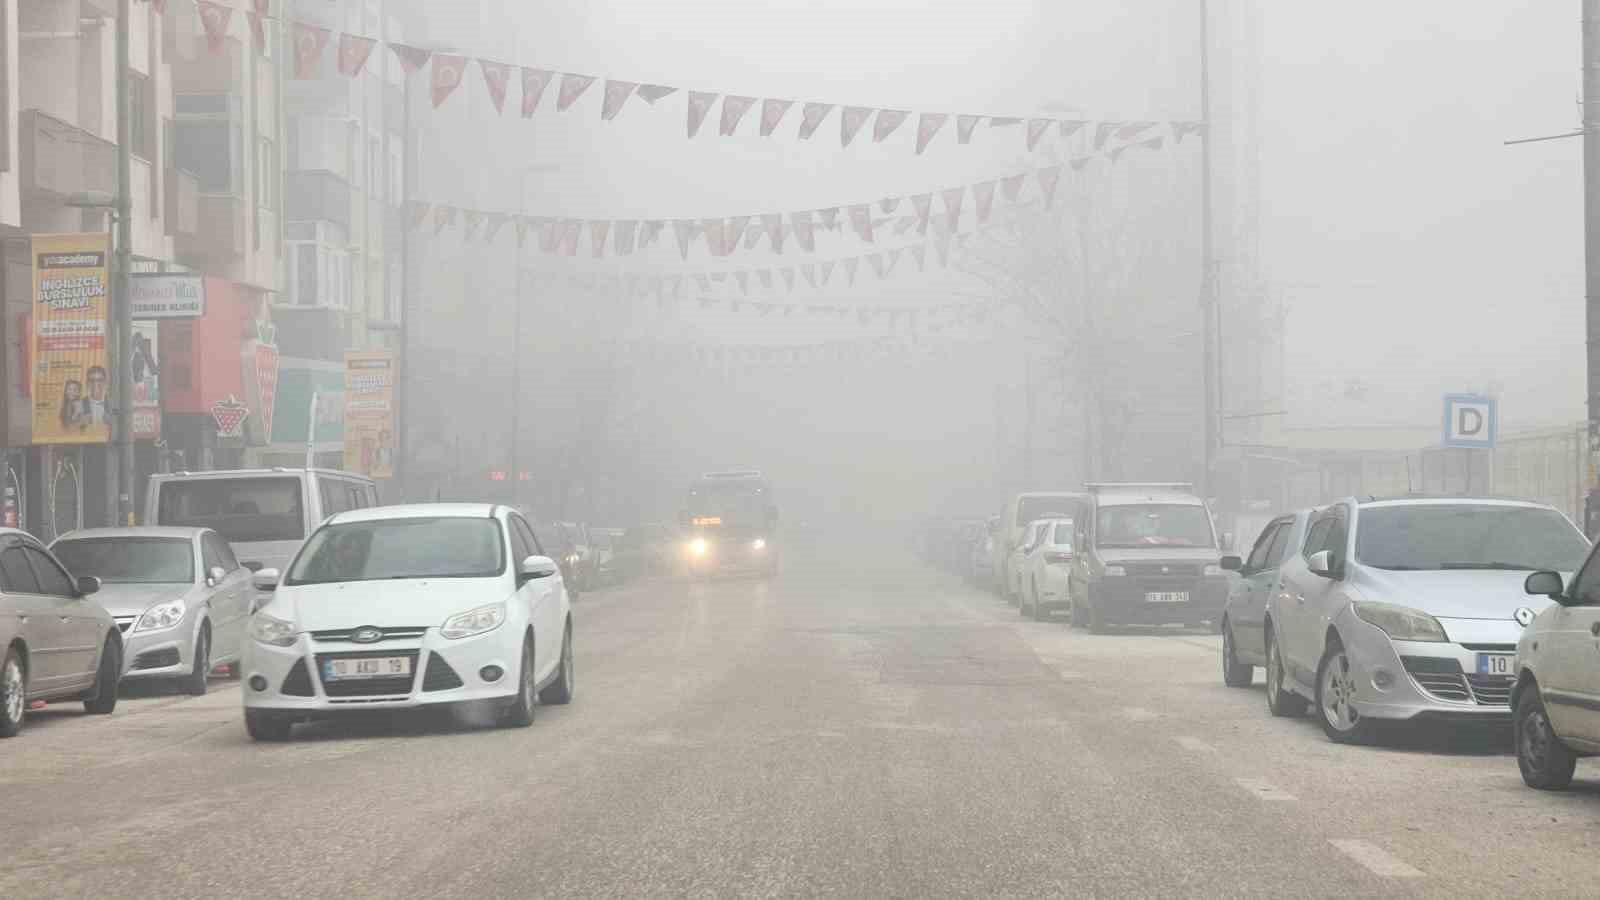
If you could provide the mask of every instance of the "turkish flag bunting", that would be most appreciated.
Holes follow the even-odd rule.
[[[437,108],[460,84],[463,78],[465,65],[465,57],[457,54],[435,54],[432,58],[431,85],[431,97],[433,106]]]
[[[859,267],[860,257],[850,257],[843,260],[843,266],[846,273],[848,285],[853,285]]]
[[[849,207],[848,211],[852,227],[861,238],[869,243],[873,242],[871,210],[869,204],[859,204]]]
[[[925,234],[928,226],[931,209],[932,196],[930,192],[912,196],[913,204],[915,208],[919,224],[919,234]]]
[[[848,146],[873,112],[872,108],[864,107],[848,106],[843,108],[841,118],[841,140],[842,146]]]
[[[755,102],[756,98],[746,96],[728,95],[723,98],[720,126],[720,134],[724,136],[730,136],[734,134],[741,119]]]
[[[764,137],[770,137],[794,102],[793,100],[773,99],[768,98],[763,101],[761,117],[760,135]]]
[[[563,112],[572,106],[582,95],[595,80],[594,76],[569,73],[562,73],[562,81],[559,89],[557,103],[557,112]]]
[[[977,220],[980,225],[987,224],[989,219],[997,182],[993,180],[975,183],[972,187],[976,208]]]
[[[338,53],[338,70],[341,75],[352,77],[360,74],[377,42],[373,39],[341,32]]]
[[[328,29],[295,22],[293,26],[294,54],[294,78],[298,80],[314,79],[325,48],[330,38],[330,33]]]
[[[1055,165],[1038,170],[1037,176],[1044,195],[1046,210],[1053,206],[1053,198],[1061,172],[1061,165]]]
[[[892,134],[905,120],[910,115],[908,111],[902,110],[880,109],[877,114],[874,126],[874,142],[881,142]]]
[[[270,15],[270,0],[252,0],[252,9],[247,12],[247,20],[251,29],[255,48],[259,54],[265,54],[266,48],[265,19]]]
[[[1006,177],[1002,181],[1002,187],[1004,196],[1007,201],[1014,203],[1018,200],[1025,177],[1025,173]]]
[[[958,144],[969,144],[974,130],[982,117],[975,115],[964,115],[957,116],[958,138]]]
[[[790,213],[791,228],[796,238],[803,251],[810,253],[815,251],[815,234],[811,211],[806,211]]]
[[[503,113],[508,90],[508,85],[511,68],[509,64],[480,59],[477,61],[492,103],[498,113]]]
[[[921,155],[931,140],[948,121],[948,114],[940,113],[922,113],[919,119],[916,152]]]
[[[388,45],[395,55],[406,75],[412,75],[419,71],[427,64],[432,54],[431,50],[390,42]]]
[[[958,227],[959,218],[965,192],[965,187],[957,187],[944,190],[943,197],[949,229],[953,231]]]
[[[781,213],[762,214],[762,221],[774,251],[781,254],[783,250],[784,236],[783,218]]]
[[[1034,150],[1038,142],[1051,125],[1053,120],[1041,118],[1029,119],[1027,127],[1026,147],[1030,151]]]
[[[719,95],[713,92],[690,91],[688,97],[687,118],[687,127],[688,137],[692,138],[696,136],[711,106]]]
[[[602,111],[602,119],[608,121],[613,120],[623,107],[629,97],[633,95],[638,86],[636,82],[609,80],[605,83]]]
[[[521,71],[522,85],[521,114],[523,118],[529,118],[533,116],[537,109],[544,92],[554,77],[554,71],[523,67]]]
[[[635,220],[620,220],[615,223],[615,250],[618,255],[629,255],[634,251],[639,222]]]
[[[637,93],[640,98],[653,105],[659,100],[676,92],[678,88],[668,86],[648,84],[638,86]]]
[[[224,50],[228,30],[234,10],[212,0],[197,0],[197,8],[206,37],[209,53],[220,54]]]
[[[809,139],[820,125],[834,106],[833,104],[814,102],[808,102],[803,107],[802,122],[799,132],[800,139]]]

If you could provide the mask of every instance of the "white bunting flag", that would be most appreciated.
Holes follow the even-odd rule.
[[[786,287],[786,291],[793,292],[795,285],[795,270],[791,267],[783,267],[781,273]]]
[[[967,115],[963,114],[957,116],[958,138],[958,143],[964,145],[969,144],[974,130],[982,117],[975,115]]]
[[[869,243],[873,242],[871,210],[868,204],[857,204],[848,209],[851,224],[858,236]]]
[[[830,260],[821,263],[820,272],[820,280],[821,286],[826,287],[830,279],[835,266],[835,261]]]
[[[916,244],[911,247],[912,254],[917,266],[918,271],[922,271],[925,269],[926,253],[926,244]]]
[[[881,253],[875,252],[867,255],[867,260],[880,280],[886,276],[885,262]]]
[[[843,265],[847,278],[847,285],[853,286],[859,266],[859,257],[850,257],[843,260]]]
[[[831,208],[820,209],[816,211],[823,229],[830,231],[836,230],[839,211],[839,207],[829,207]]]
[[[740,289],[741,293],[747,295],[749,286],[749,275],[748,271],[742,269],[735,272],[734,275]]]
[[[687,126],[688,137],[692,138],[696,136],[711,106],[719,95],[713,92],[688,91]]]
[[[1043,118],[1034,118],[1029,120],[1027,127],[1026,146],[1029,151],[1033,151],[1042,137],[1054,120]]]
[[[758,278],[763,288],[770,292],[774,287],[773,275],[771,270],[763,268],[757,271]]]
[[[637,231],[640,223],[636,220],[620,220],[615,223],[615,250],[618,255],[629,255],[634,251]]]
[[[895,197],[890,197],[879,200],[879,206],[883,213],[888,214],[892,214],[901,202],[901,198]]]
[[[675,87],[651,84],[639,85],[636,91],[637,95],[646,102],[652,105],[665,97],[674,93],[679,89]]]
[[[815,264],[809,263],[805,263],[801,265],[801,272],[810,287],[814,289],[818,287]]]
[[[672,222],[675,237],[679,248],[681,257],[686,260],[688,255],[689,245],[695,230],[695,223],[691,220],[683,220],[679,219]]]

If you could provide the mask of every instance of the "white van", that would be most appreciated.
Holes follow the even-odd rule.
[[[269,568],[284,569],[309,533],[330,515],[379,505],[376,484],[368,477],[335,470],[275,468],[174,473],[150,477],[144,524],[212,528],[229,541],[238,559],[251,569]]]
[[[993,551],[993,573],[997,590],[1003,596],[1008,595],[1011,578],[1009,567],[1011,554],[1022,542],[1028,524],[1036,519],[1047,518],[1077,519],[1080,509],[1088,500],[1087,493],[1064,491],[1042,492],[1021,492],[1012,496],[1001,515],[1000,529],[995,535]]]

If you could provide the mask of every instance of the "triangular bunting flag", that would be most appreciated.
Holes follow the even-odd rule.
[[[771,136],[775,129],[794,102],[793,100],[777,99],[764,99],[761,115],[760,134],[763,138]]]
[[[912,199],[919,225],[919,233],[925,233],[928,226],[931,212],[932,193],[913,195]]]
[[[665,225],[664,220],[648,220],[643,223],[639,243],[641,248],[653,245],[659,237]]]
[[[702,292],[708,293],[713,289],[709,277],[704,273],[696,273],[694,276],[698,286]]]
[[[476,234],[483,219],[483,215],[480,211],[474,210],[463,210],[464,241],[470,241]]]
[[[774,286],[772,270],[768,269],[760,269],[757,273],[759,279],[764,289],[771,291]]]
[[[913,215],[907,215],[897,218],[895,225],[895,233],[897,236],[905,234],[909,229],[917,224],[918,220],[917,216]]]
[[[905,248],[899,247],[888,250],[888,263],[887,270],[892,273],[893,270],[898,263]]]
[[[842,261],[847,278],[847,284],[853,286],[860,262],[859,257],[849,257]]]
[[[629,255],[634,251],[636,236],[639,224],[637,220],[620,220],[615,223],[615,252],[619,255]]]
[[[764,230],[762,226],[758,224],[752,224],[746,227],[743,233],[744,237],[744,250],[753,250],[763,234]]]
[[[345,33],[341,33],[338,51],[338,70],[340,74],[349,77],[355,77],[361,73],[377,42],[371,38]]]
[[[1037,176],[1044,196],[1046,210],[1053,206],[1053,198],[1061,172],[1061,165],[1055,165],[1038,170]]]
[[[270,14],[270,0],[252,0],[252,9],[246,13],[247,19],[253,38],[253,45],[258,54],[265,55],[266,51],[266,44],[265,21]]]
[[[786,290],[792,292],[795,286],[795,270],[791,267],[786,267],[780,270],[786,287]]]
[[[395,55],[401,66],[403,72],[407,75],[412,75],[421,70],[428,62],[432,54],[431,50],[390,42],[388,45]]]
[[[1122,123],[1118,122],[1100,122],[1097,127],[1093,144],[1095,150],[1098,151],[1102,149],[1108,139],[1117,129],[1121,127]]]
[[[317,78],[317,70],[331,33],[328,29],[313,26],[296,21],[292,26],[292,36],[294,44],[294,61],[293,76],[297,81]]]
[[[1006,177],[1001,180],[1003,192],[1006,201],[1012,203],[1017,202],[1025,179],[1026,173]]]
[[[522,87],[521,114],[523,118],[531,118],[537,110],[543,94],[556,74],[551,70],[538,69],[523,67],[521,71]]]
[[[478,58],[477,61],[492,103],[498,113],[503,113],[508,91],[508,85],[511,69],[511,65]]]
[[[1038,142],[1052,123],[1052,120],[1043,118],[1034,118],[1029,120],[1026,133],[1026,146],[1029,151],[1034,150]]]
[[[581,235],[582,220],[569,220],[563,223],[562,244],[561,250],[568,256],[576,256]]]
[[[918,270],[922,272],[925,268],[926,252],[926,244],[916,244],[911,247],[911,252],[916,263]]]
[[[465,56],[453,54],[434,54],[432,59],[431,90],[432,105],[437,108],[461,83],[464,74]]]
[[[869,243],[873,243],[872,223],[870,206],[866,204],[857,204],[848,209],[851,224],[858,236]]]
[[[689,91],[688,95],[687,118],[687,129],[688,137],[692,138],[696,136],[711,106],[719,95],[713,92]]]
[[[623,107],[627,100],[634,92],[638,86],[635,82],[611,80],[607,80],[604,87],[604,93],[602,109],[602,119],[608,121],[613,120]]]
[[[757,98],[746,96],[728,95],[723,98],[720,126],[720,135],[725,136],[730,136],[734,134],[740,121],[755,102]]]
[[[821,263],[820,270],[820,283],[824,288],[828,283],[835,266],[835,261],[830,260]]]
[[[839,210],[838,206],[817,210],[817,214],[824,229],[831,231],[836,229]]]
[[[997,184],[996,180],[975,183],[972,188],[975,201],[977,220],[980,226],[988,223]]]
[[[884,198],[879,201],[879,206],[883,213],[888,214],[892,214],[901,202],[901,198],[894,197]]]
[[[916,154],[922,154],[932,139],[942,128],[948,120],[948,114],[942,113],[924,113],[919,117],[916,150]]]
[[[941,267],[948,267],[949,257],[949,246],[950,242],[947,236],[934,241],[935,250],[938,256]]]
[[[1059,135],[1064,138],[1070,137],[1089,123],[1083,120],[1060,120],[1058,124]]]
[[[526,217],[518,216],[515,220],[515,230],[518,249],[522,248],[525,244],[531,223]]]
[[[540,248],[543,253],[550,254],[558,251],[565,232],[563,224],[552,221],[546,221],[540,227]]]
[[[818,288],[815,265],[811,263],[804,263],[801,267],[801,272],[810,287],[814,288]]]
[[[845,106],[842,111],[841,118],[841,145],[847,147],[874,111],[867,107]]]
[[[958,143],[963,145],[969,144],[974,130],[982,116],[961,114],[957,116],[958,136]]]
[[[557,107],[557,112],[564,112],[575,103],[595,80],[594,76],[570,73],[562,73],[562,80],[558,90]]]
[[[728,255],[737,249],[741,240],[745,239],[750,228],[751,216],[746,215],[731,218],[724,233],[724,255]]]
[[[1110,161],[1115,163],[1126,149],[1126,144],[1112,149],[1107,154]]]
[[[223,52],[234,9],[211,0],[197,0],[197,9],[206,37],[209,52],[215,55]]]
[[[674,87],[650,84],[645,84],[638,87],[636,92],[639,97],[652,105],[661,99],[674,93],[679,89]]]
[[[1158,123],[1151,121],[1137,121],[1127,123],[1117,130],[1116,135],[1120,140],[1131,141],[1149,128],[1153,127]]]
[[[953,231],[958,227],[959,217],[965,193],[965,187],[957,187],[944,190],[943,197],[947,218],[948,228]]]
[[[695,223],[691,220],[680,220],[672,221],[674,233],[680,252],[681,257],[686,260],[695,227]]]
[[[880,280],[885,277],[886,272],[884,259],[881,253],[875,252],[867,255],[867,260]]]
[[[908,111],[902,110],[880,109],[877,114],[874,126],[874,142],[881,142],[890,136],[905,120],[910,115]]]
[[[1071,167],[1076,171],[1080,171],[1095,157],[1089,156],[1082,156],[1071,159]]]
[[[434,217],[435,233],[438,234],[454,222],[456,211],[454,207],[439,205],[434,208]]]
[[[748,294],[748,286],[749,275],[748,271],[742,269],[735,272],[734,275],[742,294]]]
[[[431,208],[429,204],[423,203],[415,203],[412,208],[411,225],[413,229],[419,228],[427,218]]]
[[[1020,124],[1023,120],[1019,117],[990,117],[989,123],[991,128],[1008,127]]]
[[[803,251],[810,253],[815,252],[815,235],[811,211],[802,211],[789,214],[793,232]]]
[[[802,122],[799,132],[799,138],[803,140],[810,138],[832,109],[835,104],[808,102],[803,106]]]
[[[784,238],[783,218],[781,213],[762,214],[762,221],[771,244],[772,249],[778,253],[782,253]]]
[[[1147,149],[1158,150],[1164,146],[1164,136],[1158,136],[1144,140],[1139,142],[1139,145]]]

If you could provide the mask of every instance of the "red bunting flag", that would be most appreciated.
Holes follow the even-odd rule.
[[[562,251],[568,256],[576,256],[581,235],[581,229],[582,221],[574,219],[563,222],[562,243]]]
[[[638,87],[637,83],[627,81],[607,80],[604,87],[602,111],[602,119],[608,121],[613,120]]]
[[[956,187],[943,190],[943,197],[947,218],[948,228],[953,231],[958,227],[958,223],[965,192],[965,187]]]
[[[820,125],[827,115],[833,109],[833,104],[809,102],[803,106],[802,121],[799,136],[801,140],[809,139]]]
[[[218,54],[223,52],[234,9],[211,0],[197,0],[197,8],[206,37],[209,53]]]
[[[874,241],[872,230],[872,222],[870,204],[858,204],[850,207],[848,211],[852,227],[861,238],[870,244]]]
[[[349,77],[355,77],[361,73],[377,42],[373,39],[341,32],[338,53],[338,70],[340,74]]]
[[[815,251],[815,235],[811,211],[806,211],[790,213],[790,219],[792,230],[803,251],[810,253]]]
[[[395,55],[406,75],[413,75],[424,67],[428,62],[432,54],[431,50],[390,42],[388,45]]]
[[[477,62],[492,103],[498,113],[503,113],[505,103],[507,95],[511,68],[509,64],[491,61],[479,58]]]
[[[639,222],[635,220],[620,220],[615,223],[615,252],[619,255],[629,255],[634,251]]]
[[[867,107],[848,106],[843,108],[841,116],[841,140],[842,146],[848,146],[860,129],[871,115],[873,110]]]
[[[761,115],[760,132],[761,137],[770,137],[784,116],[793,104],[794,100],[770,99],[764,99]]]
[[[1006,177],[1001,180],[1004,197],[1009,202],[1014,203],[1018,200],[1026,175],[1024,173]]]
[[[294,47],[294,60],[293,77],[298,80],[314,79],[325,48],[330,38],[330,30],[296,21],[292,26]]]
[[[916,148],[916,154],[922,154],[932,139],[945,124],[949,118],[948,114],[940,113],[922,113],[919,120]]]
[[[977,220],[980,225],[987,224],[989,219],[997,182],[992,180],[976,183],[972,187],[976,208]]]
[[[1037,176],[1044,195],[1045,209],[1053,207],[1053,198],[1061,172],[1061,165],[1055,165],[1038,170]]]
[[[1038,142],[1052,123],[1052,120],[1043,118],[1035,118],[1029,120],[1027,127],[1026,146],[1029,151],[1034,150]]]
[[[969,144],[974,130],[982,116],[961,114],[957,117],[958,135],[958,143],[964,145]]]
[[[755,102],[757,98],[746,96],[728,95],[723,98],[720,126],[720,135],[725,136],[730,136],[734,134],[739,123],[745,114]]]
[[[860,262],[859,257],[850,257],[842,260],[847,277],[847,284],[853,286]]]
[[[763,214],[761,218],[773,250],[778,253],[782,254],[784,239],[784,233],[783,218],[781,213],[774,213],[770,214]]]
[[[521,114],[523,118],[531,118],[536,111],[545,90],[554,77],[554,71],[523,67],[521,71],[522,77],[522,89]]]
[[[640,98],[653,105],[659,100],[676,92],[677,88],[668,86],[648,84],[638,86],[637,93]]]
[[[557,103],[557,112],[564,112],[575,103],[595,80],[594,76],[570,73],[562,73],[562,81],[559,88]]]
[[[540,248],[543,253],[550,254],[558,252],[565,233],[565,225],[551,220],[542,224],[540,234]]]
[[[246,12],[247,19],[253,38],[253,45],[258,54],[264,55],[266,51],[266,44],[265,21],[270,15],[270,0],[252,0],[252,9]]]
[[[690,91],[688,95],[687,120],[688,137],[692,138],[696,136],[711,106],[719,95],[713,92]]]
[[[891,135],[905,120],[910,115],[908,111],[902,110],[880,109],[877,114],[874,126],[874,142],[881,142]]]
[[[931,212],[932,193],[924,193],[912,196],[913,204],[916,212],[919,228],[919,234],[925,234],[928,226]]]
[[[431,86],[432,105],[436,108],[460,85],[464,75],[465,57],[457,54],[435,54],[432,59]]]

